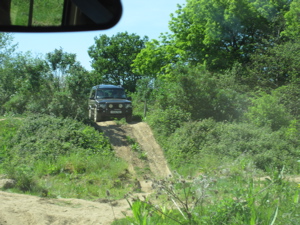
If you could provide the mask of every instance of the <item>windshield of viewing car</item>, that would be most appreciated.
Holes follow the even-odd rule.
[[[99,98],[102,99],[107,98],[122,99],[126,99],[126,95],[124,89],[108,88],[104,89],[98,89],[97,91],[96,98],[99,99]]]

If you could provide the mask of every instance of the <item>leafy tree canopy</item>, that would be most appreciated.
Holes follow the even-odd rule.
[[[257,86],[271,88],[273,89],[291,83],[298,83],[300,78],[299,74],[300,68],[299,62],[300,60],[300,42],[295,40],[296,41],[290,41],[279,45],[275,45],[265,51],[259,51],[251,56],[252,62],[248,66],[246,72],[250,82],[252,83],[252,86]]]
[[[169,23],[171,34],[167,36],[163,36],[161,41],[151,41],[138,55],[133,64],[136,70],[143,74],[166,74],[179,62],[184,65],[195,65],[200,64],[205,65],[209,71],[221,71],[232,67],[236,61],[244,65],[248,63],[252,54],[259,49],[264,49],[282,40],[281,34],[285,27],[285,15],[289,10],[291,0],[255,0],[251,1],[247,0],[188,0],[186,6],[179,6],[175,14],[171,15],[171,19]]]
[[[282,21],[284,14],[288,9],[289,0],[267,0],[263,1],[259,0],[252,1],[246,0],[189,0],[184,8],[180,7],[177,11],[177,15],[172,17],[170,24],[170,29],[174,34],[175,43],[183,49],[189,52],[188,57],[186,61],[193,64],[202,63],[206,64],[208,69],[213,70],[217,70],[229,68],[236,60],[242,63],[247,63],[251,54],[260,48],[264,47],[264,41],[274,42],[278,41],[279,35],[283,28]]]
[[[294,39],[294,38],[298,38],[300,34],[300,19],[299,15],[300,11],[300,1],[298,0],[293,0],[290,5],[290,10],[285,14],[286,28],[282,33],[283,36]]]
[[[76,54],[64,52],[62,48],[58,49],[56,49],[52,52],[47,53],[46,56],[46,60],[47,60],[49,65],[53,72],[56,76],[61,76],[65,74],[68,70],[69,69],[75,64],[76,60]]]
[[[4,64],[5,60],[9,59],[14,51],[17,45],[16,44],[12,44],[13,38],[12,34],[8,33],[0,33],[0,68],[4,66]]]
[[[112,36],[111,38],[106,35],[100,35],[99,37],[95,37],[95,44],[90,47],[88,51],[89,55],[92,59],[92,66],[102,79],[102,83],[108,83],[118,85],[122,85],[128,90],[133,92],[135,89],[137,80],[141,78],[140,74],[133,72],[131,65],[133,60],[140,51],[145,47],[145,42],[149,40],[146,36],[143,38],[135,34],[129,34],[126,32],[122,32]]]

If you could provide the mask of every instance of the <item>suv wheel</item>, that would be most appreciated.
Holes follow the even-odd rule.
[[[94,111],[94,122],[99,122],[101,120],[101,116],[99,114],[97,110],[97,108],[95,108]]]

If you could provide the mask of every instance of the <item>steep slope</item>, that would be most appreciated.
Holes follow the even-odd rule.
[[[139,181],[143,191],[149,191],[149,185],[151,185],[151,182],[146,182],[143,177],[139,176],[139,172],[142,171],[150,170],[147,176],[158,178],[164,178],[172,174],[168,166],[167,162],[165,158],[162,150],[156,141],[154,137],[151,129],[146,123],[142,122],[121,125],[117,125],[115,121],[106,121],[97,123],[100,128],[109,139],[115,151],[117,156],[122,158],[127,162],[129,166],[128,168],[131,173],[137,175],[137,178]],[[132,139],[138,144],[141,149],[143,153],[148,159],[144,160],[139,157],[139,153],[133,151],[128,139]]]

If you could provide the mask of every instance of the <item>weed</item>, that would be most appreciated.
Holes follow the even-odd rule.
[[[120,118],[115,118],[114,121],[115,121],[117,125],[122,125],[127,124],[126,120],[127,119],[123,118],[118,119]]]
[[[298,213],[299,207],[299,188],[292,183],[283,180],[283,169],[279,171],[274,171],[270,179],[265,181],[255,180],[250,175],[238,174],[234,176],[230,173],[224,174],[220,172],[220,176],[211,177],[207,175],[201,175],[196,178],[184,178],[175,172],[173,177],[152,182],[155,190],[155,195],[150,199],[143,200],[135,198],[132,204],[129,203],[134,215],[132,218],[126,218],[133,224],[218,224],[264,224],[268,225],[279,224],[297,224],[300,220]]]

